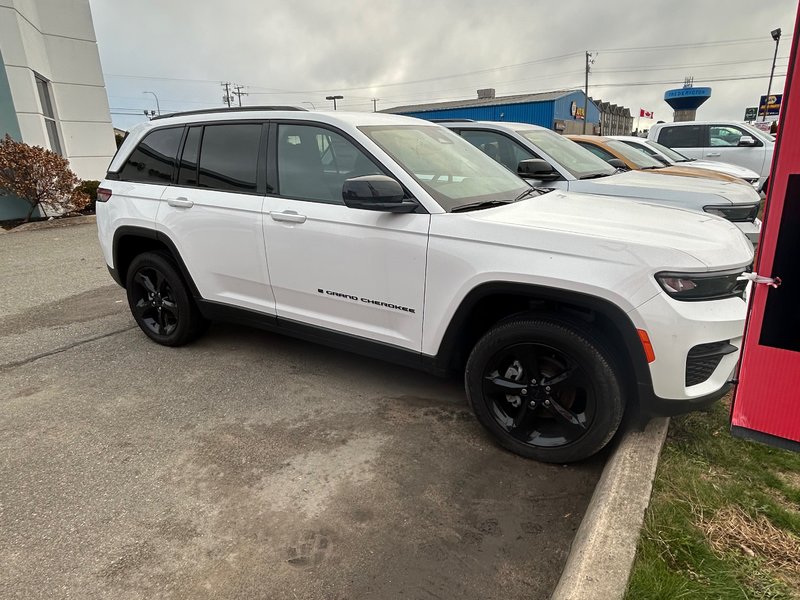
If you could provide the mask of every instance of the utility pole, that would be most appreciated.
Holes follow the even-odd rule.
[[[240,91],[245,88],[243,87],[245,86],[239,85],[238,84],[233,86],[235,90],[232,94],[236,95],[238,99],[238,104],[240,108],[242,105],[242,96],[246,96],[250,94]]]
[[[762,122],[765,122],[767,116],[769,101],[777,56],[780,37],[781,37],[781,29],[779,28],[771,31],[771,36],[775,43],[775,49],[771,72],[770,74],[767,93],[765,100],[764,109],[762,116]]]
[[[374,98],[372,99],[373,105],[373,112],[377,112],[377,101],[381,100],[378,98]]]
[[[588,105],[588,84],[590,69],[590,60],[592,55],[589,51],[585,51],[585,86],[584,93],[585,91],[583,118],[583,134],[585,135],[587,131]]]
[[[233,100],[233,97],[230,92],[230,88],[231,84],[228,82],[221,84],[225,92],[222,99],[224,104],[226,104],[229,109]]]

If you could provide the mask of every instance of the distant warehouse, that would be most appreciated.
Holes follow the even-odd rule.
[[[600,108],[590,99],[587,104],[584,92],[580,90],[561,90],[549,92],[496,97],[494,88],[478,90],[478,98],[445,102],[399,106],[383,110],[382,112],[405,115],[428,120],[441,119],[465,119],[529,123],[545,127],[563,134],[584,133],[584,120],[586,116],[586,134],[601,134],[601,122],[606,125],[604,134],[630,134],[631,130],[627,122],[621,123],[618,132],[617,127],[609,128],[609,115],[601,114]],[[608,111],[609,103],[600,103]],[[584,103],[588,114],[584,115]]]

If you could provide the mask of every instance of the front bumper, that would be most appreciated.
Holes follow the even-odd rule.
[[[674,300],[662,292],[633,311],[629,315],[637,328],[646,330],[653,347],[655,360],[649,364],[652,386],[651,395],[640,389],[640,395],[650,396],[641,398],[643,410],[651,412],[648,404],[653,404],[660,414],[675,414],[692,410],[694,406],[712,402],[726,393],[740,354],[746,315],[746,303],[740,298],[729,298],[721,300],[689,302]],[[725,342],[730,351],[724,353],[704,375],[705,379],[696,383],[690,375],[696,374],[696,364],[689,363],[691,349]]]
[[[750,241],[754,247],[758,245],[762,224],[760,219],[756,218],[753,222],[736,222],[734,223]]]

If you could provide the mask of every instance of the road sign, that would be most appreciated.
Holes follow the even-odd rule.
[[[748,107],[745,111],[744,121],[755,121],[757,117],[758,113],[758,107]]]
[[[769,99],[769,103],[767,107],[767,116],[778,116],[781,108],[782,94],[777,95],[770,95]],[[759,117],[764,114],[764,107],[766,99],[766,95],[762,95],[760,98],[758,113]]]

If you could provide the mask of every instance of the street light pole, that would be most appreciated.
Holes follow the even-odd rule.
[[[157,107],[157,112],[159,116],[161,115],[159,101],[157,96],[154,92],[150,91],[145,91],[142,93],[147,94],[151,94],[154,96]]]
[[[335,112],[337,110],[337,106],[336,101],[339,100],[343,99],[343,95],[332,95],[330,96],[326,96],[326,100],[332,100],[333,102]]]
[[[775,43],[775,48],[771,71],[769,79],[768,87],[764,105],[764,110],[762,114],[762,122],[766,121],[770,96],[777,56],[780,37],[781,37],[781,28],[776,29],[771,31],[771,36]]]

